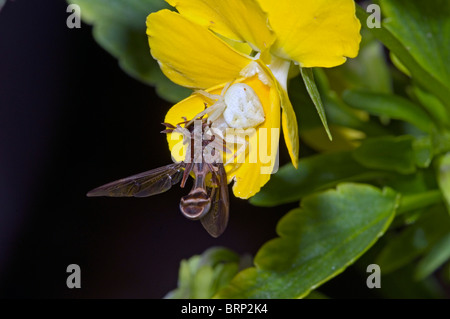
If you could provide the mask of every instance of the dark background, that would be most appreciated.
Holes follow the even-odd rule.
[[[118,66],[117,61],[95,43],[90,26],[83,24],[81,29],[67,29],[66,1],[42,0],[18,0],[8,2],[0,13],[0,298],[160,298],[177,286],[179,262],[214,246],[224,246],[237,252],[254,254],[262,244],[275,236],[275,223],[295,204],[273,208],[253,207],[246,201],[231,197],[231,216],[227,231],[218,239],[211,238],[198,222],[192,222],[183,217],[178,208],[179,198],[188,191],[175,187],[167,193],[144,199],[86,198],[87,191],[104,183],[167,164],[171,160],[165,138],[160,132],[163,118],[170,105],[156,96],[153,89],[127,76]],[[66,288],[67,266],[73,263],[81,266],[81,289]],[[359,282],[345,280],[345,288],[366,287],[364,278]],[[341,274],[331,285],[339,286],[345,279]],[[346,296],[361,296],[361,292],[350,290]],[[283,145],[282,162],[288,158]]]

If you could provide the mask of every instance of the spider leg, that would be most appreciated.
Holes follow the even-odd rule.
[[[237,80],[235,78],[234,80],[227,83],[224,87],[221,92],[221,96],[225,96],[224,95],[232,84]]]
[[[248,146],[249,142],[244,138],[240,136],[236,135],[234,136],[234,140],[232,144],[237,145],[241,145],[231,157],[226,161],[224,165],[226,165],[232,163],[240,156],[244,155],[244,158],[242,162],[238,160],[238,163],[243,163],[245,160],[245,152]]]
[[[207,92],[203,90],[197,90],[193,92],[200,95],[201,95],[205,97],[211,101],[215,101],[219,99],[223,95],[212,94]]]

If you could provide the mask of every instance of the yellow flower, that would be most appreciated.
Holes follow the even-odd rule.
[[[183,117],[191,119],[203,111],[205,103],[209,107],[215,103],[207,93],[220,95],[225,87],[233,83],[245,83],[251,87],[261,103],[264,116],[263,122],[253,125],[256,133],[250,140],[250,146],[258,140],[264,139],[268,141],[266,146],[270,160],[246,161],[240,165],[233,163],[226,165],[228,182],[234,180],[233,191],[236,197],[248,198],[256,194],[270,178],[270,174],[261,174],[262,170],[269,172],[276,168],[277,146],[274,153],[270,151],[281,125],[287,148],[294,166],[298,165],[298,128],[295,114],[287,93],[287,78],[291,62],[303,67],[333,67],[345,62],[346,57],[355,57],[358,53],[360,38],[360,24],[355,15],[355,5],[353,0],[190,0],[167,0],[178,12],[163,10],[150,14],[147,19],[147,32],[152,56],[158,61],[162,70],[167,77],[177,84],[203,92],[194,94],[172,107],[167,114],[165,122],[175,124],[183,121]],[[169,147],[171,151],[182,137],[175,137],[168,135]],[[176,160],[183,160],[182,156],[172,153]]]

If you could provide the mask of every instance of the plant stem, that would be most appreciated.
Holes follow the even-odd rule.
[[[396,215],[398,216],[404,213],[429,206],[443,202],[442,193],[438,190],[429,191],[422,193],[416,194],[403,196],[400,201],[399,207],[398,207]]]

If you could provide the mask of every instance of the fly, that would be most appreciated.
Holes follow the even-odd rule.
[[[223,163],[214,162],[210,163],[205,162],[203,157],[201,162],[197,163],[193,163],[193,154],[190,163],[183,162],[174,163],[109,183],[94,189],[87,193],[88,197],[106,196],[113,197],[146,197],[159,194],[168,191],[174,185],[181,181],[180,186],[183,188],[191,172],[194,174],[195,178],[191,191],[186,195],[181,198],[179,207],[183,215],[191,220],[199,220],[208,233],[213,237],[218,237],[224,232],[227,226],[229,217],[229,198],[227,182],[227,177]],[[162,133],[170,133],[177,129],[172,124],[163,123],[168,128]],[[190,144],[193,145],[194,134],[191,126],[188,124],[188,129],[190,133]],[[211,141],[203,141],[203,147],[207,145]],[[207,176],[210,176],[211,182],[207,184]],[[206,126],[205,122],[202,123],[202,130]]]

